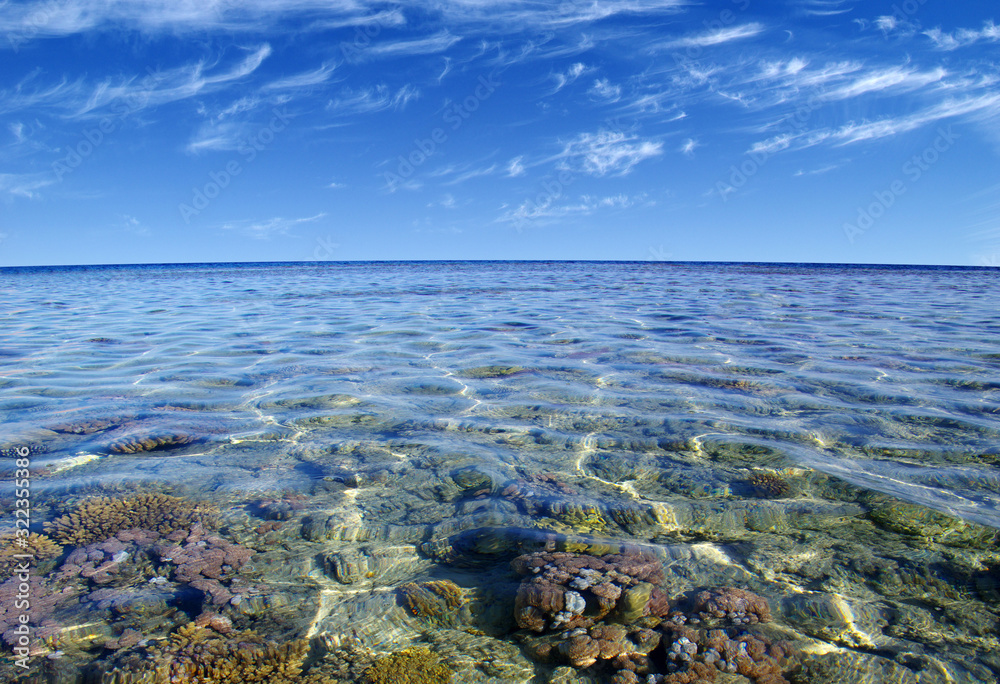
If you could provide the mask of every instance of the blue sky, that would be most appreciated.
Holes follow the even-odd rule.
[[[1000,265],[1000,34],[993,2],[807,0],[691,2],[659,0],[537,2],[468,0],[390,3],[361,0],[48,0],[0,5],[0,266],[48,264],[387,259],[581,259],[789,261]]]

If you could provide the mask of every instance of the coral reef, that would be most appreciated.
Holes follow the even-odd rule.
[[[604,533],[607,527],[607,523],[599,507],[591,504],[568,501],[548,501],[546,507],[546,514],[550,517],[541,519],[535,524],[539,526],[567,532],[584,533]]]
[[[242,684],[246,682],[265,682],[273,684],[321,684],[329,679],[303,675],[304,663],[309,651],[308,641],[300,640],[279,644],[264,640],[253,632],[246,631],[224,636],[211,629],[189,624],[180,628],[168,638],[135,647],[119,654],[112,662],[113,668],[103,673],[102,684],[124,684],[134,682],[190,682],[200,684]]]
[[[631,619],[647,613],[649,604],[655,595],[658,606],[665,606],[659,591],[652,585],[662,580],[662,567],[658,559],[636,553],[614,554],[598,557],[565,552],[541,553],[518,556],[510,565],[519,574],[528,576],[519,586],[515,606],[515,618],[519,627],[541,632],[550,629],[589,627],[610,614],[623,596],[622,608]]]
[[[129,582],[142,573],[135,563],[143,548],[160,537],[156,532],[136,529],[121,531],[115,536],[77,548],[69,554],[56,576],[59,580],[70,580],[80,576],[98,585]]]
[[[685,684],[713,682],[720,673],[743,675],[756,684],[788,684],[782,673],[782,667],[791,650],[787,643],[773,644],[762,636],[746,633],[734,628],[708,630],[690,628],[667,621],[657,629],[646,627],[628,627],[617,624],[599,624],[588,629],[580,628],[539,636],[522,638],[526,651],[537,661],[553,663],[565,662],[577,669],[586,669],[601,680],[621,684],[655,683],[660,684]]]
[[[124,530],[139,528],[165,534],[189,527],[196,523],[210,525],[216,516],[213,510],[178,497],[156,493],[142,493],[124,498],[114,498],[98,497],[85,500],[71,513],[45,524],[45,531],[55,539],[65,544],[81,546],[106,539]]]
[[[741,631],[742,626],[770,621],[771,609],[766,599],[744,589],[729,587],[702,590],[693,596],[684,610],[672,609],[669,599],[656,585],[664,579],[660,560],[634,552],[597,557],[565,552],[524,554],[512,560],[512,568],[526,578],[521,581],[515,602],[515,619],[519,627],[541,635],[519,634],[530,656],[543,662],[566,663],[577,669],[592,668],[606,680],[616,684],[713,682],[718,672],[738,673],[758,684],[788,684],[781,674],[788,647],[784,644],[773,644],[761,636]]]
[[[53,615],[58,604],[73,599],[77,594],[71,587],[56,591],[37,576],[29,576],[26,583],[21,577],[15,575],[0,584],[0,635],[7,644],[13,646],[19,644],[19,635],[17,629],[23,629],[25,624],[21,621],[23,616],[28,616],[31,636],[32,652],[38,649],[45,650],[43,639],[53,636],[59,632],[61,625],[54,619]],[[23,591],[25,583],[28,590]]]
[[[755,473],[748,478],[747,483],[758,497],[765,498],[781,498],[785,496],[789,493],[791,488],[788,482],[776,475],[769,473]]]
[[[179,530],[171,533],[162,541],[154,545],[152,550],[162,563],[168,563],[174,565],[173,580],[184,582],[206,594],[212,605],[222,606],[228,603],[235,605],[240,602],[242,595],[250,592],[251,586],[240,583],[237,587],[234,578],[255,552],[251,549],[230,542],[218,536],[209,534],[198,523],[187,530]]]
[[[628,628],[619,624],[599,624],[588,629],[579,628],[538,638],[525,638],[525,645],[529,653],[536,659],[547,662],[567,662],[575,668],[588,668],[599,662],[617,670],[625,669],[634,672],[647,673],[651,671],[650,653],[660,644],[660,634],[648,628]]]
[[[58,557],[62,552],[62,546],[45,535],[30,533],[24,537],[11,533],[0,536],[0,577],[8,577],[24,560],[13,557],[19,555],[32,555],[32,565],[37,570],[44,563]]]
[[[746,677],[756,684],[789,684],[782,675],[782,662],[788,654],[790,647],[786,643],[773,644],[762,637],[746,633],[732,634],[725,629],[697,630],[669,623],[664,623],[662,643],[666,651],[668,673],[658,681],[668,684],[684,684],[715,681],[716,672],[737,673]]]
[[[364,673],[361,681],[365,684],[446,684],[451,678],[452,670],[440,663],[439,659],[427,649],[406,649],[378,659]]]
[[[455,583],[449,580],[435,580],[421,583],[407,583],[398,588],[401,601],[412,615],[426,619],[434,623],[445,624],[455,624],[455,612],[462,602],[462,591]]]
[[[318,646],[317,651],[322,654],[321,659],[314,663],[310,671],[310,676],[322,674],[334,682],[345,682],[354,683],[362,681],[363,673],[371,667],[376,658],[375,654],[369,649],[354,641],[349,639],[344,643],[324,635],[317,638]]]
[[[193,436],[182,433],[157,435],[138,438],[132,437],[113,442],[108,448],[114,453],[131,454],[174,448],[190,444],[196,440]]]
[[[482,681],[485,677],[487,682],[524,682],[532,679],[535,672],[534,666],[521,649],[515,644],[469,630],[457,630],[445,628],[438,628],[424,632],[424,637],[435,654],[441,659],[442,663],[454,671],[452,682]]]
[[[767,600],[749,591],[737,588],[720,588],[700,592],[695,596],[693,610],[704,622],[713,619],[728,619],[734,624],[753,624],[771,621],[771,612]]]

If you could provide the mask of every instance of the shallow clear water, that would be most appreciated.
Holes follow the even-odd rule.
[[[86,495],[156,487],[219,506],[232,539],[257,549],[278,574],[309,578],[330,604],[301,620],[310,637],[347,628],[335,619],[341,582],[323,564],[322,553],[378,543],[410,555],[371,588],[389,588],[448,569],[471,598],[478,576],[496,579],[512,556],[496,553],[487,569],[436,551],[477,530],[518,529],[526,536],[550,534],[660,546],[711,544],[758,582],[783,582],[769,597],[785,606],[791,586],[855,600],[853,625],[871,644],[839,627],[800,628],[805,636],[846,650],[898,661],[899,641],[938,663],[957,681],[987,681],[996,625],[996,542],[989,529],[1000,527],[1000,272],[982,269],[635,263],[328,263],[11,269],[0,271],[0,395],[5,447],[31,447],[34,522],[49,521]],[[817,576],[781,566],[799,543],[849,569],[853,551],[830,550],[835,539],[861,547],[885,543],[881,559],[926,565],[976,610],[984,635],[950,617],[932,599],[882,592],[860,570],[837,584],[829,567]],[[926,603],[929,623],[962,635],[921,642],[910,633],[891,631],[901,603]],[[296,500],[281,542],[254,540],[263,501]],[[411,640],[403,617],[383,636],[356,605],[350,612],[357,635],[374,643]],[[788,489],[771,498],[748,483],[761,472],[780,476]],[[5,511],[13,497],[12,463],[2,479]],[[626,511],[660,511],[658,522],[637,522]],[[476,629],[509,642],[502,629],[472,622]],[[143,439],[160,439],[153,449],[134,446]],[[783,624],[797,628],[790,607]]]

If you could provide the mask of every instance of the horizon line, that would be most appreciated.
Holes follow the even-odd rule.
[[[998,267],[986,265],[915,263],[842,262],[739,261],[720,260],[661,260],[577,259],[352,259],[348,260],[229,261],[154,262],[67,264],[44,264],[0,266],[0,271],[31,269],[70,269],[192,266],[278,266],[303,265],[382,264],[509,263],[568,263],[625,264],[700,265],[751,265],[813,267],[871,267],[894,268],[941,268],[979,270],[990,270]]]

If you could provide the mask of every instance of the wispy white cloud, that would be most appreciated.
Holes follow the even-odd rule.
[[[151,72],[144,75],[104,80],[95,84],[87,84],[82,79],[71,82],[65,79],[54,85],[35,86],[39,72],[33,72],[10,90],[0,91],[0,113],[39,108],[53,110],[69,117],[85,117],[103,114],[114,105],[116,114],[133,113],[149,108],[214,92],[242,79],[254,72],[271,53],[271,45],[263,44],[235,63],[218,70],[202,61],[166,70]]]
[[[557,92],[566,86],[574,82],[581,76],[591,70],[582,63],[576,62],[571,65],[565,72],[559,72],[553,73],[551,77],[555,82],[555,87],[552,93]]]
[[[907,19],[896,15],[884,15],[876,17],[873,25],[886,36],[892,35],[909,37],[916,33],[917,28],[915,24]],[[863,31],[867,27],[862,24]]]
[[[938,67],[929,71],[921,72],[914,69],[906,69],[898,67],[884,68],[867,72],[861,77],[843,85],[830,90],[823,94],[824,99],[835,100],[846,99],[873,92],[880,93],[891,89],[901,91],[914,90],[940,81],[947,75],[947,71],[942,67]]]
[[[845,0],[801,0],[798,7],[799,11],[803,14],[811,16],[832,16],[842,14],[849,12],[854,8],[850,6],[845,7]]]
[[[576,139],[564,144],[563,150],[555,157],[567,168],[580,171],[596,176],[603,176],[612,173],[616,175],[626,175],[638,164],[642,161],[662,154],[662,142],[655,142],[651,140],[642,140],[619,131],[601,131],[597,133],[582,133]]]
[[[0,4],[0,32],[13,36],[13,41],[20,43],[35,39],[71,35],[90,31],[135,30],[150,34],[205,31],[258,32],[263,28],[278,29],[281,21],[293,17],[312,18],[311,28],[320,30],[348,26],[370,21],[391,25],[402,20],[398,10],[372,12],[378,3],[362,1],[330,2],[322,0],[242,0],[238,3],[227,0],[107,0],[98,3],[88,0],[44,1]]]
[[[243,0],[103,0],[97,3],[90,0],[38,0],[31,2],[0,4],[0,34],[14,36],[18,44],[29,41],[92,31],[139,31],[149,34],[209,32],[324,31],[359,25],[372,26],[382,29],[406,24],[404,8],[387,8],[382,0]],[[618,15],[660,15],[677,13],[688,4],[688,0],[605,0],[601,2],[570,2],[548,3],[507,0],[486,2],[479,0],[449,0],[417,6],[422,13],[431,12],[444,25],[488,29],[493,33],[520,35],[526,26],[545,31],[567,29],[603,21]]]
[[[993,119],[1000,118],[1000,93],[989,93],[948,99],[908,115],[882,118],[871,121],[849,122],[840,126],[783,133],[755,143],[747,150],[748,154],[772,154],[789,148],[802,149],[825,143],[836,146],[845,146],[887,138],[958,117],[971,116]]]
[[[327,9],[334,11],[340,10],[347,12],[353,10],[355,14],[345,14],[317,19],[308,26],[310,30],[332,30],[361,25],[380,28],[404,26],[407,22],[405,16],[400,9],[383,10],[369,13],[362,3],[346,3],[339,8],[327,3]]]
[[[273,81],[263,86],[263,90],[285,90],[303,88],[314,86],[327,82],[337,67],[332,64],[324,64],[314,70],[305,72]]]
[[[217,113],[214,117],[215,121],[220,121],[248,111],[255,109],[260,105],[261,101],[257,96],[246,96],[237,99],[228,106]]]
[[[185,151],[189,154],[199,154],[205,152],[235,150],[239,147],[242,141],[249,137],[249,126],[242,122],[226,121],[220,122],[214,121],[204,123],[200,125],[186,146]]]
[[[392,109],[404,108],[410,101],[419,97],[419,91],[413,86],[409,84],[402,86],[394,92],[385,84],[374,86],[355,91],[349,88],[344,89],[339,96],[328,103],[327,108],[345,114],[363,114]]]
[[[454,209],[457,205],[455,197],[449,193],[445,193],[440,200],[428,203],[427,208],[439,207],[450,209]]]
[[[908,116],[886,118],[870,122],[864,122],[860,124],[850,123],[830,132],[829,139],[839,145],[847,145],[891,136],[906,132],[947,119],[970,114],[1000,115],[1000,93],[990,93],[977,96],[957,99],[949,99]]]
[[[611,84],[607,78],[594,80],[594,83],[587,92],[591,95],[599,99],[609,102],[616,102],[621,99],[622,91],[621,86]]]
[[[484,167],[471,169],[459,174],[454,178],[446,183],[446,185],[453,185],[461,183],[474,178],[491,175],[497,170],[497,165],[494,164],[487,167]]]
[[[447,186],[459,184],[474,178],[491,175],[498,171],[499,165],[494,163],[488,166],[475,166],[471,164],[451,164],[435,169],[428,173],[428,176],[434,178],[449,178],[442,184]]]
[[[523,33],[525,27],[534,27],[545,30],[554,30],[598,22],[620,15],[660,15],[677,13],[689,4],[689,0],[604,0],[600,2],[524,2],[520,0],[455,0],[436,4],[437,8],[448,22],[462,24],[487,24],[497,31]]]
[[[445,51],[453,45],[461,40],[461,37],[452,35],[448,30],[444,30],[434,35],[424,38],[380,42],[372,45],[360,53],[360,57],[393,56],[400,56],[426,54],[432,54]]]
[[[47,175],[39,173],[18,174],[0,173],[0,197],[8,200],[14,197],[33,199],[39,197],[37,190],[55,183],[54,179]]]
[[[557,40],[554,32],[539,37],[535,37],[520,44],[518,48],[511,50],[501,43],[495,47],[497,54],[486,64],[501,69],[518,64],[535,61],[553,60],[563,58],[575,57],[592,49],[596,46],[596,42],[590,36],[584,35],[577,38],[575,42],[565,42]]]
[[[821,175],[829,172],[841,167],[841,164],[829,164],[818,168],[805,171],[807,170],[800,169],[793,174],[794,177],[798,177],[816,175]]]
[[[15,138],[15,143],[19,144],[25,141],[24,131],[24,124],[20,122],[12,122],[8,124],[8,129]]]
[[[645,200],[645,194],[634,196],[619,194],[617,195],[600,197],[582,194],[573,200],[566,198],[552,197],[540,203],[530,200],[525,200],[515,209],[509,209],[497,218],[497,222],[521,224],[529,222],[546,223],[572,216],[589,216],[600,210],[627,209]]]
[[[134,216],[127,214],[120,214],[120,220],[116,226],[122,229],[126,232],[145,237],[152,234],[149,228],[143,224],[139,219]]]
[[[249,220],[230,222],[219,227],[223,230],[236,230],[256,239],[268,239],[277,235],[285,235],[294,227],[301,224],[314,222],[326,216],[325,212],[310,217],[289,219],[277,217],[262,221]]]
[[[765,30],[762,24],[754,22],[738,26],[718,29],[657,44],[652,49],[657,50],[663,50],[698,47],[703,48],[748,38],[758,35]]]
[[[949,51],[972,45],[981,41],[996,42],[1000,39],[1000,26],[995,25],[994,21],[990,20],[985,22],[982,29],[960,29],[954,32],[947,33],[938,28],[923,32],[932,42],[936,48]]]
[[[691,138],[687,138],[689,139],[685,139],[679,149],[680,152],[686,156],[690,157],[694,157],[694,150],[700,146],[698,142]]]
[[[506,167],[507,177],[515,177],[523,175],[525,172],[525,168],[523,162],[523,156],[517,156],[509,161]]]

